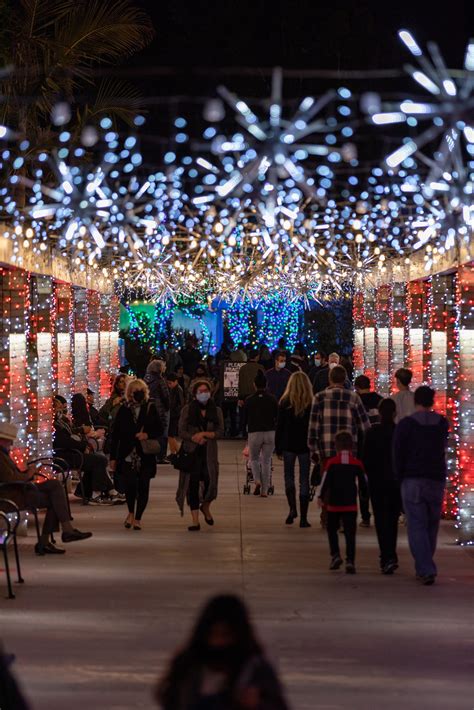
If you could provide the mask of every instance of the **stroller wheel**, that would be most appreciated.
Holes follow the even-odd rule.
[[[274,486],[270,486],[268,490],[268,495],[273,496],[274,494]]]

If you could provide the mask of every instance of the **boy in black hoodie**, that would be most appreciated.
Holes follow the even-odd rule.
[[[353,441],[351,433],[347,431],[339,431],[336,435],[335,440],[336,456],[328,460],[325,467],[318,500],[319,504],[324,505],[327,511],[327,529],[331,558],[330,570],[336,570],[340,568],[343,561],[340,554],[338,535],[339,525],[343,524],[346,543],[346,573],[355,575],[355,549],[357,510],[358,486],[362,496],[366,498],[368,494],[367,483],[363,463],[352,455]]]

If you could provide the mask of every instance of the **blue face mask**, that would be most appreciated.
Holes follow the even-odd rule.
[[[208,392],[201,392],[196,395],[196,400],[201,404],[207,404],[210,398],[210,393]]]

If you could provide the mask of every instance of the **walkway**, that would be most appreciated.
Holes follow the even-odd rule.
[[[378,574],[374,530],[359,530],[358,576],[329,572],[326,536],[316,523],[316,510],[312,510],[313,529],[285,526],[286,507],[279,465],[275,474],[276,496],[267,500],[241,496],[244,472],[240,457],[241,443],[229,442],[222,445],[221,491],[214,511],[217,525],[195,534],[187,533],[188,518],[180,519],[174,503],[175,471],[165,466],[155,480],[151,503],[142,533],[123,529],[124,507],[100,509],[73,507],[78,527],[95,531],[91,541],[69,545],[64,558],[36,558],[32,553],[33,535],[25,539],[23,557],[26,586],[17,588],[17,600],[0,600],[0,633],[8,650],[17,654],[16,670],[36,710],[109,710],[152,709],[151,688],[173,650],[183,641],[198,609],[210,594],[228,590],[243,594],[251,608],[260,635],[282,675],[294,710],[397,709],[472,710],[474,706],[474,662],[472,653],[474,569],[473,551],[454,546],[451,526],[444,524],[438,557],[441,574],[438,585],[428,588],[416,586],[404,539],[401,546],[401,570],[392,578]]]

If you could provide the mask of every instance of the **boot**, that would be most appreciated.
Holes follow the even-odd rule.
[[[286,488],[286,495],[290,510],[287,518],[285,522],[289,525],[293,524],[294,520],[298,517],[296,503],[296,492],[295,488]]]
[[[307,519],[307,516],[309,504],[309,497],[304,497],[300,496],[300,528],[307,528],[311,527],[311,526]]]

